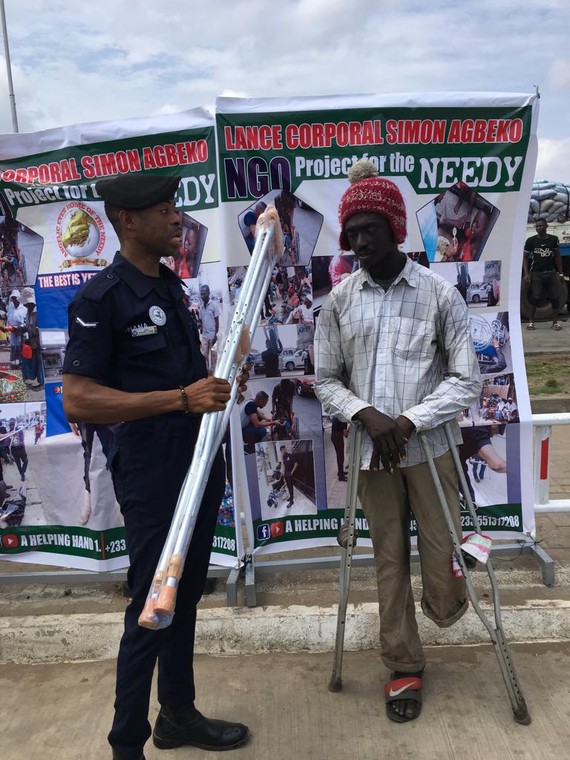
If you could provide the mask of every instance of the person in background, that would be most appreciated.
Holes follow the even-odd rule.
[[[38,444],[40,440],[45,427],[42,421],[38,419],[35,424],[34,429],[34,434],[35,436],[34,441],[34,445]]]
[[[6,324],[7,316],[7,305],[4,299],[0,297],[0,342],[4,342],[9,344],[9,334],[3,329]]]
[[[200,288],[200,295],[202,302],[199,310],[199,314],[201,338],[201,349],[206,361],[207,366],[209,370],[213,370],[215,366],[217,353],[215,348],[218,338],[219,326],[220,308],[217,303],[210,298],[210,290],[209,286],[204,284]]]
[[[9,427],[8,432],[12,434],[9,439],[10,453],[17,468],[20,476],[21,482],[25,482],[26,478],[26,473],[29,462],[25,444],[25,431],[23,427],[16,427],[16,421],[14,417],[9,420]]]
[[[270,340],[266,340],[266,349],[261,354],[261,359],[265,367],[265,374],[267,378],[277,377],[281,377],[281,372],[279,366],[279,354],[276,349],[274,349]]]
[[[13,329],[19,332],[22,338],[22,376],[26,384],[33,390],[42,390],[44,386],[44,376],[38,319],[34,289],[30,287],[24,287],[21,292],[22,304],[26,310],[24,325]]]
[[[10,294],[7,310],[7,320],[6,329],[9,333],[10,357],[10,369],[21,369],[22,333],[19,328],[24,326],[27,314],[27,309],[21,304],[21,295],[19,291],[15,289]]]
[[[196,276],[194,271],[195,267],[198,242],[198,228],[194,225],[190,225],[185,231],[183,243],[174,259],[174,272],[182,279],[190,279]]]
[[[292,453],[288,451],[286,446],[282,445],[280,449],[282,460],[283,476],[288,490],[289,498],[286,508],[290,509],[294,503],[294,474],[298,467],[298,463],[294,458]]]
[[[254,400],[244,402],[241,413],[242,431],[245,452],[249,454],[255,452],[255,444],[263,440],[268,435],[268,429],[279,424],[278,421],[269,419],[264,416],[262,411],[269,401],[269,397],[266,392],[260,391],[256,395]]]
[[[563,328],[559,320],[560,304],[560,282],[564,280],[558,236],[547,234],[547,222],[543,220],[538,220],[535,225],[537,234],[527,239],[524,246],[523,265],[525,282],[531,285],[531,316],[526,328],[530,330],[535,329],[534,323],[537,306],[545,299],[549,300],[552,307],[552,329],[559,331]]]
[[[475,493],[470,478],[468,466],[468,462],[473,456],[481,459],[490,470],[499,473],[507,473],[507,462],[496,449],[492,442],[492,438],[497,435],[503,435],[506,428],[505,424],[477,426],[462,428],[462,442],[459,446],[459,453],[471,498],[476,501]]]

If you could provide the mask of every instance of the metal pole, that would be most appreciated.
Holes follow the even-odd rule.
[[[534,433],[534,499],[535,505],[545,506],[549,500],[550,476],[550,469],[549,465],[550,453],[550,442],[552,431],[552,427],[548,425],[536,425]]]
[[[4,0],[0,0],[0,10],[6,65],[9,96],[12,120],[12,128],[15,133],[19,133],[18,125],[15,98],[13,86],[8,38]]]

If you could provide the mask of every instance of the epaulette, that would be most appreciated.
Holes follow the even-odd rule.
[[[108,267],[90,279],[83,285],[77,294],[87,299],[100,303],[111,289],[120,282],[120,278],[115,271],[113,267]]]

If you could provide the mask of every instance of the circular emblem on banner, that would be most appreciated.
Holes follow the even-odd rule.
[[[56,237],[58,246],[66,261],[65,265],[72,261],[79,264],[92,263],[97,263],[94,259],[102,252],[105,242],[105,232],[104,223],[94,209],[81,202],[76,201],[67,204],[59,213],[56,224]]]
[[[157,325],[161,326],[165,325],[166,321],[166,315],[162,308],[158,306],[151,306],[149,310],[149,316],[152,322]]]
[[[471,334],[475,351],[483,351],[491,344],[493,337],[493,329],[485,319],[485,318],[479,315],[475,315],[470,318]]]

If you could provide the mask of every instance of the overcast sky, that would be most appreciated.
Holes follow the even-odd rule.
[[[203,106],[212,107],[217,95],[246,95],[250,97],[367,93],[445,91],[533,92],[535,84],[540,88],[539,153],[536,177],[570,184],[570,0],[350,0],[181,0],[163,3],[152,0],[99,0],[87,4],[68,0],[5,0],[14,86],[20,132],[30,132],[68,124],[162,114]],[[12,132],[5,65],[0,66],[0,133]]]

